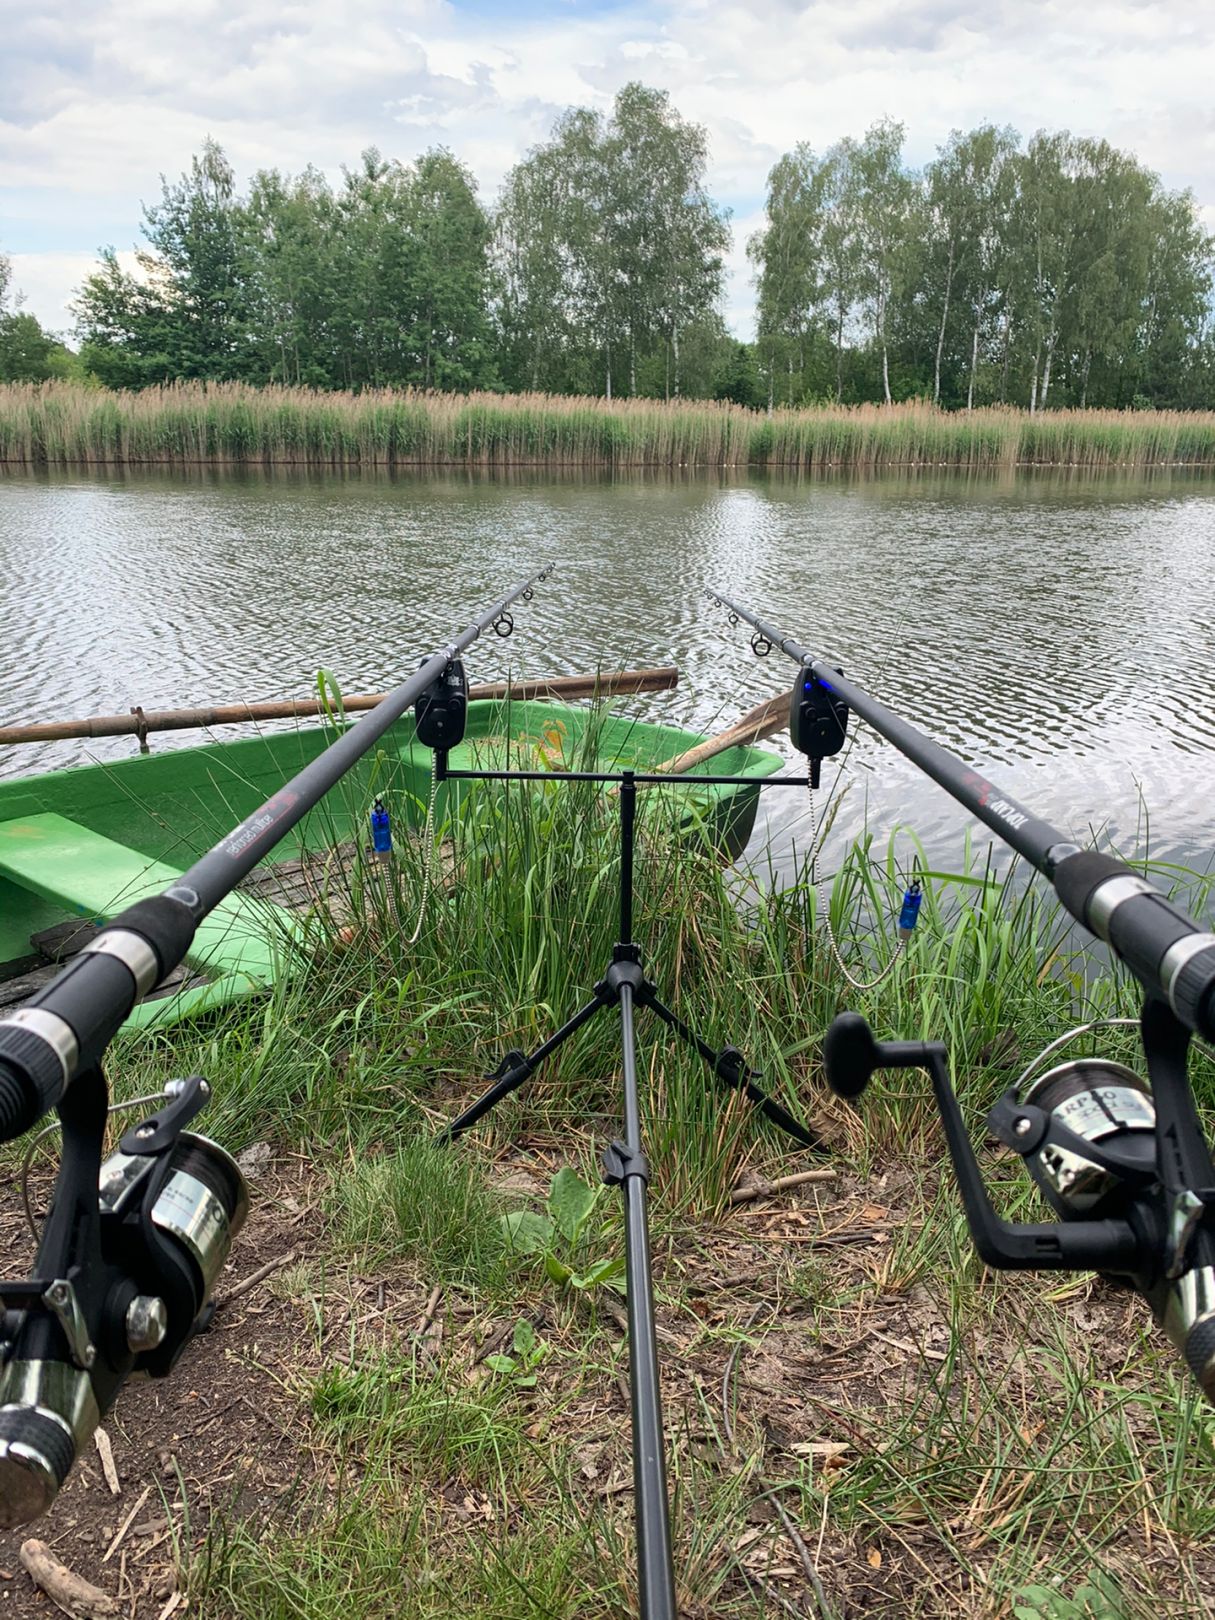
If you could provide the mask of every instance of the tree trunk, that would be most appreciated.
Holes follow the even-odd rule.
[[[973,330],[972,351],[972,357],[969,380],[967,402],[967,411],[973,410],[973,405],[977,366],[977,360],[980,330],[978,319]]]
[[[680,369],[680,354],[678,325],[672,328],[673,378],[673,392],[676,399],[680,397],[681,388]]]
[[[949,253],[944,301],[935,360],[933,404],[940,404],[940,384],[941,362],[950,302],[955,248],[954,238],[950,236]]]
[[[1086,405],[1087,389],[1091,364],[1092,351],[1091,346],[1086,348],[1081,375],[1081,393],[1079,403],[1079,408],[1084,409]]]
[[[837,307],[837,404],[842,400],[842,335],[844,319],[844,309],[842,301]]]
[[[881,344],[884,397],[886,405],[892,403],[888,367],[888,352],[885,325],[885,317],[887,309],[886,295],[883,291],[879,296],[876,312],[875,335]]]
[[[1041,397],[1041,408],[1046,409],[1049,390],[1054,346],[1056,339],[1056,335],[1052,327],[1047,341],[1045,361],[1043,373]]]
[[[1031,387],[1031,393],[1029,410],[1031,415],[1036,413],[1037,407],[1038,384],[1041,344],[1039,340],[1034,357]]]
[[[1001,382],[999,399],[1001,404],[1006,403],[1011,349],[1011,311],[1006,301],[1004,316],[1004,339]]]

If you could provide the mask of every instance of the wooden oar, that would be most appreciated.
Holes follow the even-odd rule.
[[[314,717],[324,711],[319,699],[295,699],[146,712],[135,708],[129,713],[37,724],[0,727],[0,745],[135,734],[142,739],[147,733],[282,719]],[[546,699],[570,700],[671,690],[678,684],[677,668],[666,667],[597,675],[555,677],[547,679],[471,686],[468,695],[475,700],[500,700],[509,695],[517,700]],[[386,693],[349,696],[342,701],[347,713],[375,708]]]
[[[785,692],[759,704],[726,730],[701,742],[685,752],[652,767],[653,771],[669,774],[680,774],[732,747],[751,744],[785,729],[788,724],[791,692]]]

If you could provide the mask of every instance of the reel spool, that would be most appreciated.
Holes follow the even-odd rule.
[[[1121,1062],[1092,1057],[1069,1060],[1042,1073],[1021,1095],[1022,1103],[1042,1112],[1048,1127],[1036,1149],[1024,1155],[1027,1170],[1052,1207],[1064,1218],[1099,1217],[1117,1210],[1124,1201],[1129,1177],[1137,1185],[1154,1173],[1156,1111],[1147,1083]],[[1058,1140],[1052,1125],[1065,1127],[1071,1140]]]
[[[244,1176],[230,1154],[206,1137],[178,1130],[165,1142],[151,1121],[129,1130],[119,1149],[101,1167],[97,1200],[103,1263],[98,1268],[71,1267],[66,1276],[4,1288],[7,1350],[23,1327],[20,1358],[6,1359],[0,1378],[0,1528],[23,1524],[46,1512],[125,1377],[134,1372],[166,1376],[194,1334],[206,1328],[214,1311],[210,1293],[250,1207]]]

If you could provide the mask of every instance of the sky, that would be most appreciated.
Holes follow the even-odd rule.
[[[208,134],[223,145],[243,186],[259,167],[295,172],[311,162],[334,179],[370,145],[406,162],[434,144],[446,145],[471,168],[489,204],[512,163],[547,136],[555,117],[570,104],[608,109],[619,87],[633,78],[669,91],[677,110],[709,131],[711,192],[734,216],[726,315],[738,336],[752,335],[754,299],[745,241],[761,223],[765,180],[774,162],[800,140],[819,150],[888,116],[906,125],[906,159],[917,168],[931,159],[951,130],[995,121],[1023,132],[1065,127],[1133,152],[1172,188],[1191,187],[1209,227],[1215,230],[1215,30],[1198,0],[818,0],[546,0],[120,0],[0,0],[0,251],[8,253],[27,308],[52,330],[71,331],[70,297],[106,245],[129,264],[140,241],[141,205],[158,198],[162,173],[176,179]]]

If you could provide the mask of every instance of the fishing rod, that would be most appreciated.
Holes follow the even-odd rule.
[[[846,1012],[835,1019],[823,1043],[828,1082],[839,1095],[855,1100],[878,1068],[927,1068],[975,1246],[985,1263],[999,1269],[1095,1270],[1141,1293],[1209,1400],[1215,1401],[1215,1170],[1186,1073],[1192,1035],[1215,1038],[1215,937],[1141,875],[1109,855],[1082,849],[1024,805],[880,703],[835,666],[712,588],[708,599],[753,628],[752,648],[761,656],[777,648],[801,667],[791,698],[790,739],[810,760],[811,771],[843,746],[849,710],[862,718],[1047,878],[1067,913],[1113,950],[1145,991],[1139,1028],[1149,1082],[1123,1064],[1092,1057],[1061,1063],[1031,1079],[1040,1062],[1067,1041],[1100,1025],[1086,1025],[1053,1042],[994,1106],[987,1121],[990,1133],[1018,1154],[1060,1221],[1034,1224],[1004,1222],[991,1204],[951,1081],[947,1050],[942,1042],[879,1042],[863,1018]]]
[[[51,1208],[42,1230],[31,1279],[0,1285],[0,1528],[24,1523],[49,1508],[75,1459],[133,1371],[166,1376],[191,1337],[211,1320],[210,1293],[247,1211],[248,1195],[239,1167],[221,1147],[184,1129],[208,1100],[208,1084],[199,1076],[169,1082],[160,1098],[165,1105],[125,1133],[115,1154],[101,1162],[110,1097],[101,1066],[107,1047],[135,1004],[185,959],[198,925],[414,704],[419,733],[442,737],[467,706],[468,689],[461,654],[488,628],[507,636],[514,628],[509,608],[550,575],[551,564],[503,596],[220,841],[160,895],[137,902],[115,918],[39,994],[0,1019],[0,1142],[18,1137],[54,1107],[62,1124],[63,1148]]]

